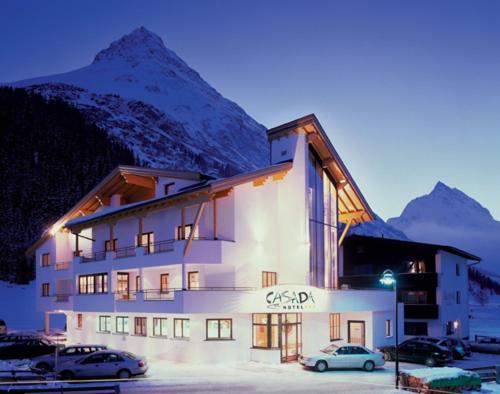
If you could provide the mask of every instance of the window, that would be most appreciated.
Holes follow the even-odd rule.
[[[188,289],[199,289],[200,285],[199,280],[199,272],[197,271],[190,271],[192,272],[188,272]]]
[[[99,316],[99,322],[98,331],[101,332],[111,332],[111,316]]]
[[[113,241],[107,240],[105,241],[104,250],[107,252],[112,251],[116,251],[117,249],[117,239],[113,239]]]
[[[330,341],[333,341],[341,339],[340,330],[340,314],[338,313],[334,313],[330,314]]]
[[[163,293],[168,293],[169,287],[169,274],[167,273],[160,275],[160,292]]]
[[[135,278],[135,288],[136,292],[139,292],[141,290],[140,281],[140,275],[137,275]]]
[[[405,322],[404,325],[404,334],[413,336],[418,335],[428,335],[428,329],[427,322]]]
[[[453,335],[454,333],[454,322],[452,321],[447,321],[445,326],[446,334],[447,335]]]
[[[406,304],[426,304],[428,303],[427,298],[428,294],[427,291],[401,291],[400,296],[402,302]]]
[[[153,251],[154,245],[154,233],[152,232],[148,232],[146,233],[142,233],[142,235],[138,235],[137,238],[137,244],[140,248],[142,246],[146,248],[146,252],[148,253],[152,253]]]
[[[41,257],[41,266],[43,267],[47,267],[51,265],[51,258],[50,253],[43,253]]]
[[[83,314],[79,313],[77,315],[77,329],[83,329]]]
[[[177,226],[177,230],[176,239],[179,240],[185,239],[189,238],[190,235],[193,230],[193,224],[188,224],[184,226],[184,236],[183,238],[182,231],[182,226]],[[198,238],[198,229],[197,227],[193,235],[193,238]]]
[[[279,334],[278,321],[278,314],[253,314],[253,347],[258,348],[279,348],[278,338]]]
[[[385,322],[385,333],[386,337],[392,337],[392,321],[389,319],[388,318]]]
[[[164,195],[166,196],[172,193],[174,189],[175,183],[173,182],[169,183],[164,184]]]
[[[153,318],[153,336],[159,336],[166,337],[167,335],[167,318]]]
[[[129,273],[125,272],[118,272],[117,275],[117,292],[122,298],[127,299],[128,299],[129,289]]]
[[[457,262],[455,266],[456,270],[456,276],[460,276],[460,266]]]
[[[461,293],[460,291],[456,291],[456,304],[461,304]]]
[[[147,334],[147,318],[145,317],[135,317],[134,321],[135,323],[135,327],[134,331],[135,335],[144,336],[148,335]]]
[[[50,283],[43,283],[42,286],[42,297],[46,297],[50,296]]]
[[[232,319],[206,319],[206,340],[214,339],[223,340],[232,339]]]
[[[190,336],[190,320],[188,319],[180,319],[174,318],[174,337],[177,338],[189,338]]]
[[[426,268],[425,261],[421,260],[417,261],[411,261],[408,263],[409,267],[408,272],[411,273],[424,273],[426,272]]]
[[[108,273],[102,273],[100,274],[80,275],[79,278],[79,287],[78,285],[79,294],[108,293]]]
[[[118,316],[116,318],[116,331],[117,333],[128,334],[129,332],[129,319],[128,317]]]
[[[268,287],[275,286],[277,283],[277,273],[275,272],[262,271],[262,287]]]

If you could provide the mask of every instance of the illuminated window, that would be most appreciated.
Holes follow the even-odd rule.
[[[199,280],[199,272],[197,271],[190,271],[192,272],[188,272],[188,289],[199,289],[200,285]]]
[[[253,347],[258,348],[279,348],[278,337],[279,336],[278,315],[277,314],[253,314]]]
[[[182,226],[177,226],[177,230],[176,237],[177,240],[188,239],[191,234],[193,230],[193,224],[188,224],[184,226],[184,238],[182,235]],[[195,239],[199,238],[198,229],[197,227],[193,235],[194,240]]]
[[[212,339],[223,340],[232,339],[232,319],[206,319],[206,339],[208,340]]]
[[[135,289],[138,293],[141,289],[140,282],[140,275],[137,275],[135,278]]]
[[[266,287],[275,286],[277,283],[277,273],[275,272],[262,271],[262,287]]]
[[[43,297],[47,297],[50,296],[50,283],[43,283],[42,286],[42,295]]]
[[[82,329],[83,327],[83,314],[79,313],[77,315],[77,327],[78,329]]]
[[[146,336],[147,334],[147,318],[145,317],[135,317],[134,320],[134,326],[135,326],[134,330],[134,334],[140,336]]]
[[[427,304],[428,295],[427,291],[401,291],[400,295],[401,299],[402,302],[406,304]]]
[[[43,267],[47,267],[51,265],[51,257],[50,253],[43,253],[41,257],[41,266]]]
[[[99,321],[98,331],[101,332],[111,332],[111,316],[99,316]]]
[[[424,273],[426,272],[426,268],[425,261],[421,260],[417,261],[413,261],[409,262],[409,273]]]
[[[167,273],[160,275],[160,292],[163,293],[168,293],[169,289],[169,274]]]
[[[392,337],[392,321],[388,319],[388,320],[385,321],[385,333],[386,337]]]
[[[166,337],[167,335],[167,318],[153,318],[153,336],[159,336]]]
[[[330,314],[330,341],[338,340],[341,339],[340,328],[340,314],[338,313],[334,313]]]
[[[116,331],[117,333],[128,334],[129,332],[129,318],[127,317],[121,316],[117,316],[116,319]]]
[[[141,246],[145,247],[147,253],[153,253],[154,251],[154,233],[152,232],[146,232],[148,233],[143,233],[141,236],[137,235],[137,244],[140,248]]]
[[[190,336],[190,320],[188,319],[179,319],[175,318],[174,321],[174,337],[177,338],[189,338]]]
[[[111,240],[106,240],[105,242],[105,246],[104,250],[107,252],[112,251],[116,251],[117,249],[117,239],[113,239],[113,242],[109,241]]]
[[[108,293],[108,273],[99,273],[101,274],[80,275],[78,281],[78,288],[79,294]]]

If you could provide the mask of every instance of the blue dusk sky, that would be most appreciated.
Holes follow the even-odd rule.
[[[399,214],[410,199],[429,192],[438,180],[462,190],[487,207],[500,220],[500,1],[397,0],[303,1],[241,0],[215,1],[104,1],[0,1],[0,81],[11,81],[72,70],[91,63],[95,54],[114,40],[142,25],[161,36],[168,47],[172,49],[223,95],[235,101],[259,122],[269,128],[312,112],[317,115],[373,209],[385,219]]]

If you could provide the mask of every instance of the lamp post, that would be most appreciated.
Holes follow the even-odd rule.
[[[383,272],[381,277],[379,280],[382,285],[387,286],[392,286],[395,294],[395,386],[397,390],[399,387],[399,331],[398,316],[399,318],[398,308],[397,282],[392,271],[388,269]]]

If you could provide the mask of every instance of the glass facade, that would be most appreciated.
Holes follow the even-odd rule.
[[[337,255],[337,193],[335,185],[332,179],[324,169],[321,161],[314,151],[310,150],[309,154],[308,171],[308,203],[310,242],[310,284],[319,287],[337,287],[336,279],[337,275],[336,269]]]

